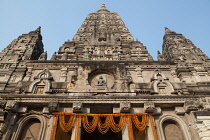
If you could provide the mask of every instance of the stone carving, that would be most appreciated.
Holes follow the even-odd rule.
[[[10,100],[11,101],[7,101],[5,108],[5,110],[13,111],[17,111],[18,107],[18,105],[16,101]]]
[[[155,104],[152,102],[145,102],[144,104],[144,108],[145,112],[150,113],[154,112],[155,110]]]
[[[40,56],[38,60],[46,60],[47,58],[47,52],[43,52]]]
[[[153,81],[153,86],[155,93],[158,93],[162,95],[166,94],[170,94],[174,93],[174,89],[173,85],[169,82],[169,79],[164,75],[166,74],[162,73],[159,69],[156,69],[152,77],[151,76],[151,81]]]
[[[204,97],[206,98],[200,98],[200,104],[203,108],[205,110],[210,111],[210,98],[208,97]]]
[[[180,107],[176,106],[178,107],[175,107],[175,111],[177,115],[184,115],[186,111],[183,106],[182,108],[180,105]]]
[[[50,60],[56,60],[56,52],[54,52],[54,54],[52,56]]]
[[[5,101],[0,101],[0,108],[5,108],[5,106],[7,102]]]
[[[99,76],[99,78],[97,80],[97,84],[96,85],[100,87],[106,87],[106,81],[103,76]]]
[[[26,113],[28,109],[28,107],[26,106],[22,106],[18,108],[18,112],[22,113]]]
[[[57,102],[50,102],[48,108],[49,106],[49,111],[52,112],[57,112],[59,108],[59,103]]]
[[[125,113],[126,111],[127,113],[130,112],[130,110],[131,106],[129,102],[121,102],[120,105],[120,111]]]
[[[199,109],[198,108],[198,103],[197,102],[192,100],[187,100],[189,101],[185,101],[184,106],[185,111],[187,112],[191,111]]]
[[[80,102],[73,102],[73,112],[82,112],[82,108],[83,104]]]
[[[73,89],[75,85],[71,82],[70,84],[69,82],[66,88],[69,89]]]

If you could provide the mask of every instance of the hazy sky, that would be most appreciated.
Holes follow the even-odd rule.
[[[210,57],[210,0],[0,0],[0,50],[8,46],[12,40],[25,33],[35,30],[38,26],[42,26],[41,32],[45,49],[48,53],[48,59],[50,59],[53,52],[57,52],[60,46],[67,40],[71,40],[78,29],[88,14],[96,11],[100,8],[102,3],[106,4],[107,9],[113,12],[117,12],[121,17],[134,38],[138,38],[146,47],[155,60],[157,59],[157,52],[158,50],[162,51],[162,46],[164,31],[164,27],[167,27],[172,30],[182,34],[193,42],[197,47],[201,48],[206,55]]]

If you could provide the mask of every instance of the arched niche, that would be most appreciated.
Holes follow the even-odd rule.
[[[34,94],[44,94],[48,91],[49,91],[51,84],[52,83],[48,80],[40,79],[38,79],[36,80],[29,85],[28,92]]]
[[[46,128],[47,126],[46,120],[43,116],[37,115],[30,115],[25,117],[24,117],[19,120],[16,125],[17,126],[17,130],[14,133],[11,139],[12,140],[29,140],[33,138],[35,138],[35,140],[44,140]]]
[[[157,127],[159,129],[157,129],[159,133],[159,139],[164,140],[191,140],[189,133],[187,129],[186,123],[181,119],[178,117],[171,115],[165,115],[163,116],[159,119]]]
[[[45,69],[42,71],[36,76],[34,81],[30,84],[28,89],[27,91],[28,93],[37,94],[44,94],[48,91],[49,91],[51,86],[51,82],[53,79],[52,75],[48,69]]]
[[[114,76],[111,72],[104,70],[97,70],[92,72],[91,72],[88,77],[88,81],[91,86],[91,87],[95,88],[99,88],[110,89],[113,87],[115,81],[115,77]]]
[[[153,88],[155,92],[161,94],[161,95],[170,94],[174,92],[174,89],[171,83],[167,81],[154,81],[153,84]]]
[[[170,83],[168,78],[166,77],[164,73],[157,69],[157,71],[156,69],[152,77],[151,78],[152,84],[152,88],[153,88],[155,93],[160,93],[158,94],[164,95],[174,93],[174,88],[171,83]]]

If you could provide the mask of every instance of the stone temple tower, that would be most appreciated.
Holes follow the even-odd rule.
[[[0,139],[5,140],[97,140],[175,140],[209,140],[210,138],[210,67],[210,59],[197,47],[189,40],[182,35],[165,28],[165,33],[163,40],[162,53],[158,52],[158,61],[153,60],[146,47],[139,40],[134,40],[131,34],[118,14],[114,12],[110,12],[103,3],[100,9],[88,15],[71,41],[64,42],[57,52],[47,61],[47,52],[44,52],[40,27],[34,31],[22,35],[16,39],[0,53]]]

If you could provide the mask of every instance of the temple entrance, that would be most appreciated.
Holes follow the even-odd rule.
[[[58,125],[57,129],[56,134],[55,140],[70,140],[71,139],[72,131],[68,132],[64,132],[61,128],[60,125]],[[65,119],[65,121],[68,121],[69,117],[70,116],[66,116]],[[58,123],[59,124],[59,120]]]
[[[90,140],[88,139],[95,140],[122,140],[122,133],[121,131],[117,133],[115,133],[110,130],[105,134],[101,134],[98,130],[99,129],[94,129],[96,130],[92,133],[87,133],[84,129],[83,127],[81,133],[82,135],[81,140]],[[90,107],[90,111],[91,113],[102,114],[112,114],[113,112],[113,104],[95,104],[91,106]],[[117,118],[115,118],[115,121],[117,122],[120,120]],[[102,118],[100,119],[103,121],[106,121],[102,119],[104,118]]]
[[[85,128],[82,128],[81,135],[81,140],[122,140],[122,133],[121,131],[117,133],[115,133],[110,130],[105,134],[101,134],[97,129],[93,132],[92,133],[88,133],[83,129]]]

